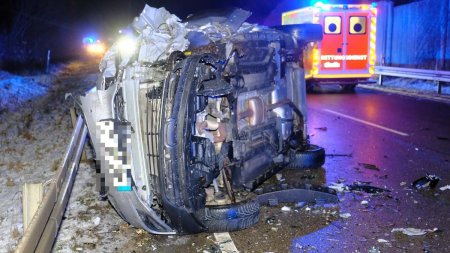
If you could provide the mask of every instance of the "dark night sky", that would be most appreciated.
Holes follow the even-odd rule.
[[[140,14],[146,4],[156,8],[163,7],[183,20],[189,15],[214,9],[222,10],[226,8],[239,7],[252,12],[253,14],[248,21],[252,23],[257,23],[267,25],[279,25],[281,18],[281,13],[287,11],[314,4],[317,0],[199,0],[193,1],[187,0],[57,0],[0,0],[0,39],[3,34],[9,34],[14,27],[14,17],[21,13],[30,24],[25,35],[17,40],[32,41],[43,49],[52,48],[62,54],[78,51],[76,47],[80,47],[81,41],[84,36],[92,35],[104,41],[112,42],[118,34],[117,32],[131,23],[132,19]],[[321,0],[325,3],[370,3],[373,1],[367,0]],[[396,3],[416,0],[395,0]]]
[[[310,5],[315,0],[258,0],[254,1],[236,0],[199,0],[195,1],[165,0],[97,0],[94,5],[93,0],[78,0],[80,13],[78,22],[82,23],[85,29],[97,30],[105,35],[113,33],[119,29],[131,23],[132,18],[140,14],[145,4],[155,7],[164,7],[170,12],[175,14],[183,20],[187,15],[210,10],[237,7],[250,11],[253,13],[249,20],[251,23],[259,23],[269,25],[275,25],[280,23],[282,12]],[[328,0],[329,3],[369,3],[372,1],[358,0]]]

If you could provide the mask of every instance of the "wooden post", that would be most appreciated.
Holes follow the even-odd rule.
[[[42,201],[44,194],[43,184],[41,183],[31,184],[33,183],[25,183],[23,186],[22,196],[23,212],[23,221],[24,231],[25,231],[33,218],[38,208]]]

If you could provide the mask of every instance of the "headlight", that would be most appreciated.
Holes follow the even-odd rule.
[[[118,48],[122,58],[128,58],[132,56],[136,51],[137,47],[137,40],[127,36],[123,36],[125,37],[121,37],[118,42]]]

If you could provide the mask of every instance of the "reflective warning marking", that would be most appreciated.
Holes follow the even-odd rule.
[[[345,118],[361,123],[367,125],[381,129],[398,135],[405,136],[409,136],[409,134],[399,131],[386,127],[370,122],[363,120],[350,116],[344,114],[328,109],[322,109],[325,111],[339,116]]]
[[[222,253],[239,253],[229,233],[227,232],[223,232],[225,233],[214,233],[214,237],[215,235],[216,242],[219,246]]]

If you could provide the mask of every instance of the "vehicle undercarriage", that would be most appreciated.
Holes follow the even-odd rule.
[[[140,17],[136,18],[129,30],[139,46],[132,55],[121,54],[118,44],[113,45],[102,61],[100,68],[102,73],[95,90],[79,98],[80,110],[88,127],[99,168],[99,192],[107,197],[120,215],[131,224],[156,234],[185,234],[206,231],[230,231],[246,228],[258,222],[260,204],[252,191],[283,168],[306,169],[319,168],[324,162],[325,154],[323,149],[308,142],[304,71],[302,67],[302,48],[310,41],[320,39],[321,27],[314,25],[296,25],[275,29],[243,23],[251,13],[237,8],[227,16],[194,17],[183,24],[164,9],[156,9],[146,6]],[[166,49],[158,51],[157,45],[167,45]],[[156,12],[159,21],[152,18]]]

